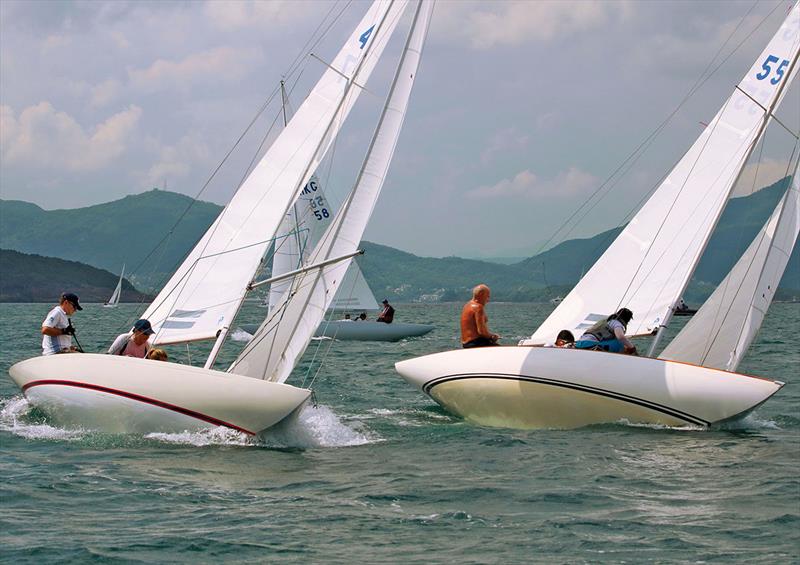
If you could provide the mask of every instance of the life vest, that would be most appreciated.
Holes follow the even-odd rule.
[[[615,339],[617,338],[614,333],[608,325],[608,321],[607,318],[597,322],[585,331],[584,333],[593,335],[598,341],[605,341]]]

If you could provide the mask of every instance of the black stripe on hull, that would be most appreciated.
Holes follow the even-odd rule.
[[[539,377],[505,374],[483,373],[481,374],[458,374],[439,377],[428,382],[423,387],[422,391],[431,396],[430,391],[438,385],[448,382],[460,380],[468,380],[477,378],[521,381],[566,388],[609,398],[636,405],[665,414],[692,424],[708,427],[712,423],[703,419],[673,408],[635,397],[594,387]]]

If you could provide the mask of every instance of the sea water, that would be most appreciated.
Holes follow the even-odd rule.
[[[397,320],[433,324],[437,328],[426,336],[393,343],[314,340],[289,383],[314,387],[317,403],[258,439],[221,428],[199,433],[116,435],[59,427],[29,406],[6,374],[13,363],[39,353],[41,339],[38,329],[50,305],[0,305],[0,334],[0,475],[0,559],[12,563],[73,562],[488,563],[693,562],[800,563],[800,323],[800,304],[774,304],[740,371],[782,380],[788,385],[753,414],[723,429],[671,428],[614,423],[575,430],[524,431],[478,427],[452,416],[400,379],[393,369],[394,361],[456,347],[458,304],[398,306]],[[132,323],[141,307],[123,304],[114,310],[91,304],[73,317],[78,339],[86,351],[99,351]],[[531,333],[553,307],[549,305],[491,303],[490,326],[510,344]],[[229,364],[248,337],[235,331],[219,364]],[[172,359],[203,363],[203,351],[171,348]],[[241,318],[256,323],[265,311],[249,303]],[[676,319],[672,335],[686,320]]]

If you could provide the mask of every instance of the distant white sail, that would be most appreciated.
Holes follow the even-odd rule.
[[[372,5],[315,87],[222,212],[143,315],[151,321],[156,332],[152,343],[163,344],[215,338],[221,330],[227,330],[245,297],[248,286],[268,246],[273,242],[283,218],[327,152],[378,61],[407,4],[406,0],[377,0]]]
[[[785,270],[800,230],[800,178],[796,169],[791,185],[765,225],[731,271],[701,308],[661,354],[659,358],[688,362],[699,365],[732,371],[736,370],[745,352],[757,334]]]
[[[338,289],[334,298],[329,307],[330,310],[344,310],[356,312],[374,310],[379,310],[380,308],[356,260],[352,260],[343,279],[338,285]]]
[[[797,72],[797,60],[800,47],[800,6],[796,3],[784,23],[712,121],[656,191],[601,257],[533,335],[528,343],[552,342],[560,330],[569,328],[577,337],[597,320],[625,306],[634,312],[634,318],[627,329],[629,335],[648,334],[665,324],[688,282],[729,197],[734,184],[770,118],[770,113],[776,109]]]
[[[410,33],[385,107],[355,186],[334,220],[309,258],[309,263],[313,264],[355,251],[360,242],[386,176],[402,126],[433,9],[432,1],[422,0],[417,7]],[[295,278],[291,291],[284,294],[284,305],[265,321],[231,367],[232,372],[279,382],[285,381],[294,367],[296,360],[302,355],[335,295],[350,261],[343,261],[333,266],[308,272]]]
[[[121,296],[122,284],[124,276],[125,268],[125,264],[123,264],[122,270],[119,279],[118,283],[114,291],[109,299],[105,305],[110,307],[117,306],[120,300]]]

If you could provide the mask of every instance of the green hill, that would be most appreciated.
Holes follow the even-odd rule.
[[[77,261],[117,273],[124,262],[134,272],[130,278],[137,287],[150,291],[162,284],[220,212],[222,207],[171,192],[154,190],[87,208],[47,211],[26,202],[0,200],[0,247]],[[441,300],[463,300],[475,283],[484,282],[492,287],[494,300],[540,301],[565,294],[603,252],[622,228],[614,228],[590,238],[565,241],[542,253],[513,264],[507,264],[455,257],[437,258],[421,257],[382,245],[363,242],[366,254],[358,260],[366,278],[379,300],[384,296],[397,300],[414,300],[424,295]],[[760,229],[789,181],[785,179],[750,196],[730,201],[686,294],[686,299],[695,302],[704,298],[725,275]],[[795,248],[781,286],[786,289],[800,289],[800,256]],[[2,265],[3,276],[10,269]]]
[[[93,206],[75,209],[45,210],[28,202],[0,200],[0,247],[17,251],[77,261],[119,274],[123,263],[134,273],[131,278],[141,288],[155,287],[165,274],[171,274],[183,258],[220,212],[221,207],[211,203],[193,200],[187,196],[167,191],[154,190]],[[163,244],[146,260],[147,255],[163,240]],[[175,226],[176,222],[185,212],[183,219]]]
[[[69,291],[78,295],[83,303],[104,302],[109,299],[118,282],[118,275],[82,263],[37,255],[25,254],[0,248],[0,263],[2,267],[0,274],[0,302],[42,302],[55,303],[62,292]],[[123,279],[121,302],[139,302],[151,299],[136,290],[127,279]]]

